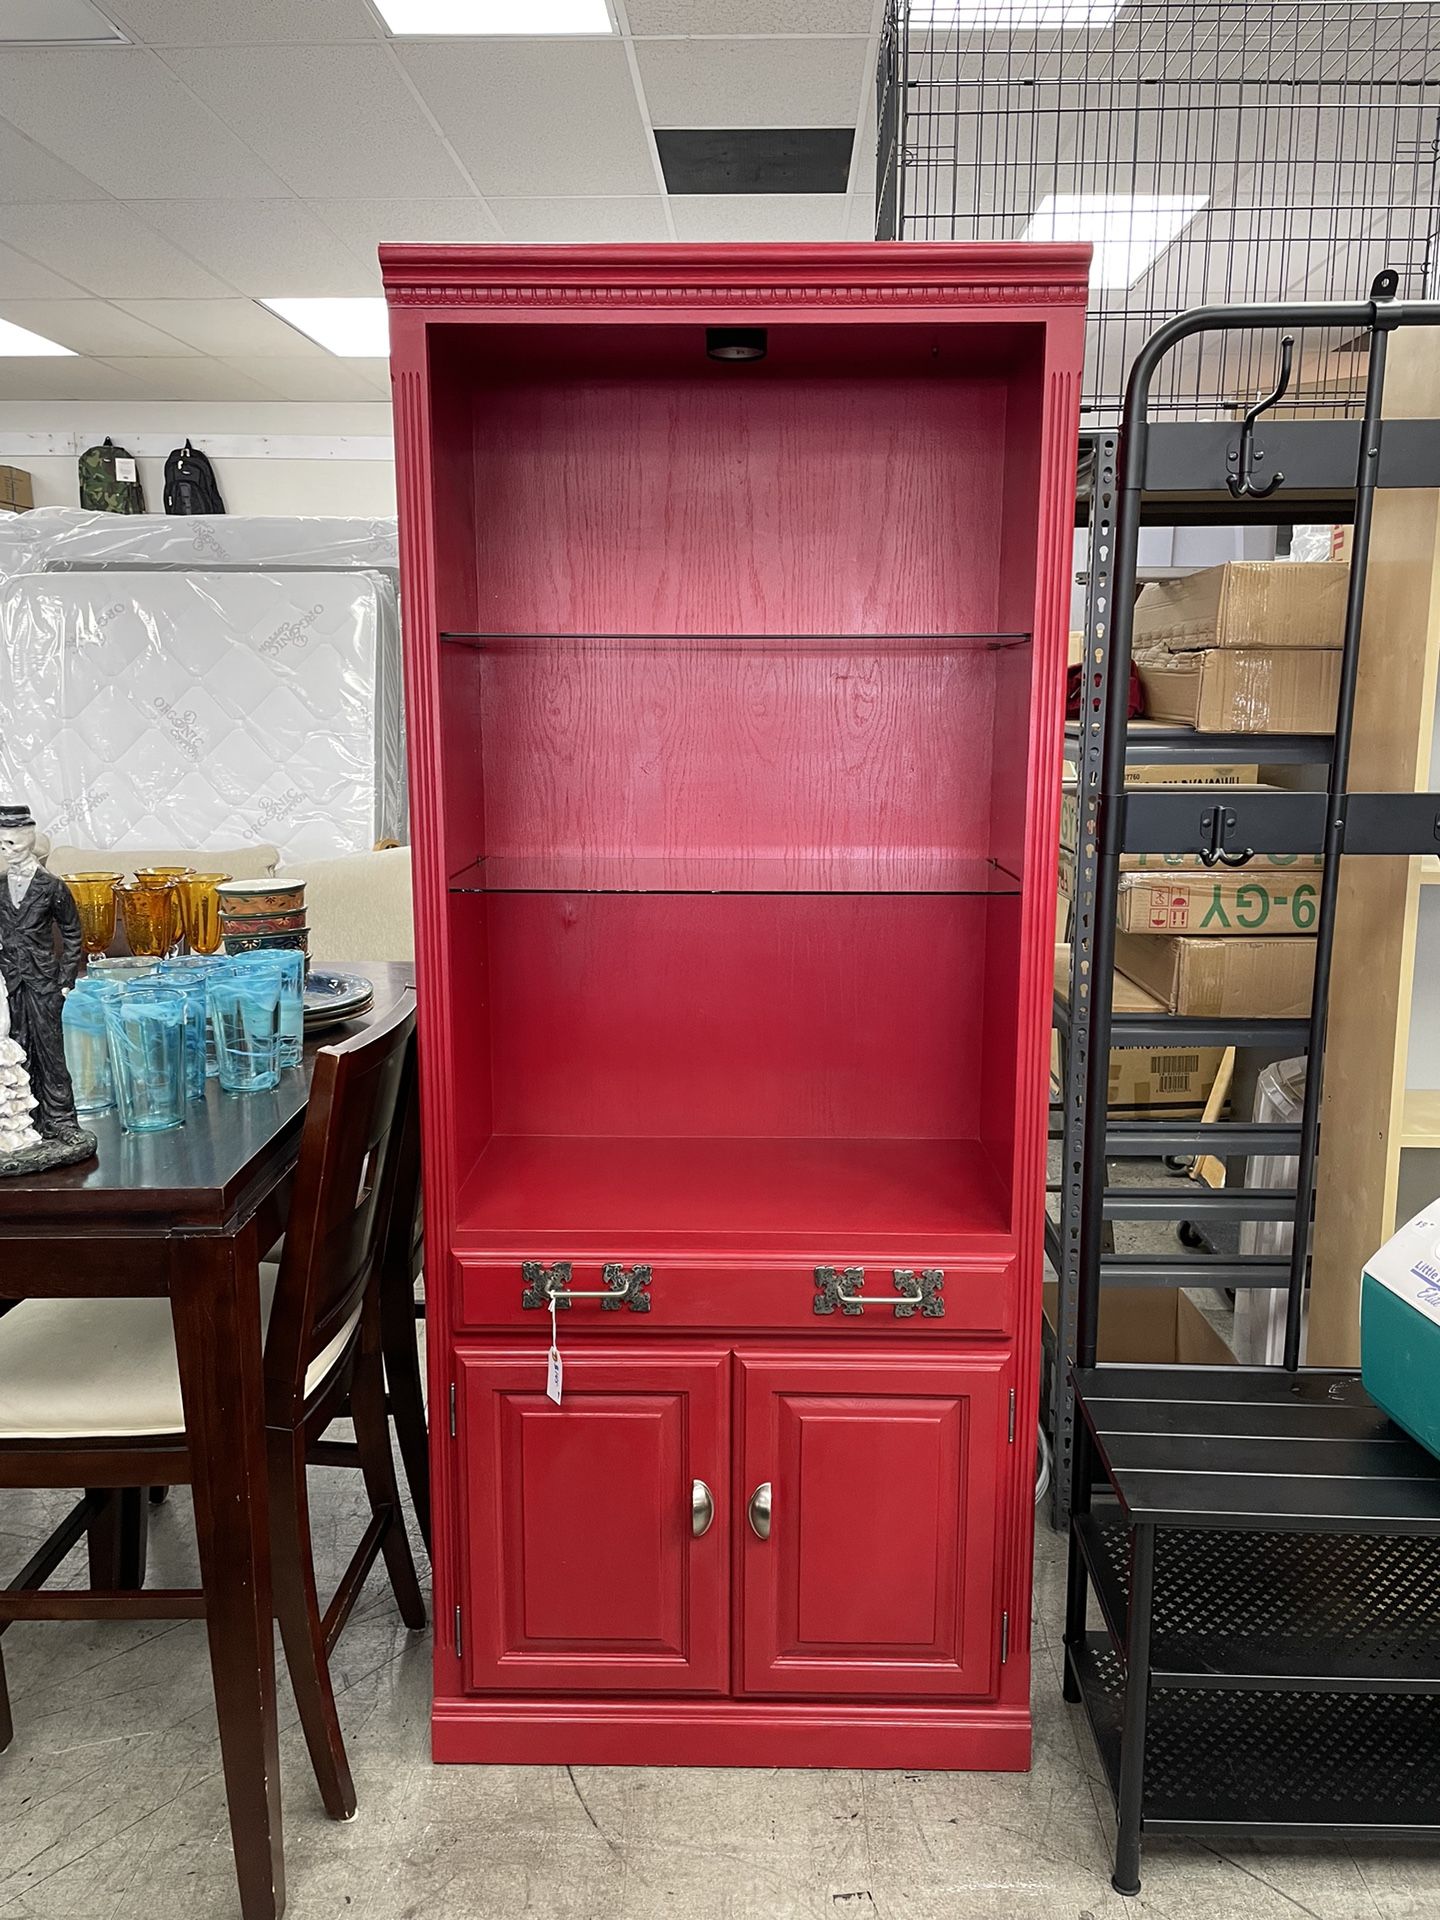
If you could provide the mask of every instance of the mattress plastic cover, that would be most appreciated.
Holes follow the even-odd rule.
[[[395,579],[384,572],[41,572],[0,580],[0,768],[4,795],[25,799],[52,838],[107,848],[273,841],[288,861],[366,850],[380,837],[404,838],[404,761]]]
[[[0,518],[0,575],[104,568],[188,570],[331,568],[394,571],[398,568],[398,531],[396,518],[235,515],[190,516],[126,515],[53,507]]]

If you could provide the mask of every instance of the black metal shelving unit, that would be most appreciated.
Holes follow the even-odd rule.
[[[1088,1078],[1092,1059],[1093,998],[1102,890],[1099,825],[1106,739],[1106,698],[1113,671],[1119,435],[1094,434],[1081,447],[1077,517],[1089,534],[1084,646],[1089,695],[1087,716],[1066,727],[1066,758],[1076,767],[1079,832],[1075,852],[1069,993],[1055,995],[1052,1020],[1061,1042],[1064,1088],[1052,1108],[1052,1136],[1062,1140],[1056,1219],[1046,1218],[1045,1251],[1057,1281],[1055,1327],[1045,1326],[1045,1423],[1052,1456],[1051,1516],[1058,1529],[1068,1524],[1075,1429],[1074,1393],[1069,1374],[1079,1350],[1079,1298]],[[1266,447],[1276,435],[1284,451],[1285,486],[1262,499],[1236,498],[1226,484],[1239,449],[1235,422],[1151,425],[1136,525],[1344,522],[1352,520],[1359,421],[1267,422]],[[1192,728],[1141,721],[1124,728],[1124,764],[1180,767],[1232,763],[1325,768],[1333,752],[1332,735],[1198,733]],[[1310,1019],[1111,1014],[1108,1041],[1097,1055],[1108,1067],[1109,1047],[1148,1047],[1172,1054],[1205,1047],[1244,1047],[1257,1063],[1304,1052],[1310,1039]],[[1115,1158],[1287,1155],[1298,1151],[1300,1130],[1280,1123],[1110,1121],[1104,1151]],[[1104,1255],[1101,1278],[1106,1287],[1272,1289],[1286,1285],[1290,1258],[1276,1255],[1204,1256],[1177,1247],[1168,1254]],[[1189,1220],[1197,1225],[1292,1217],[1295,1192],[1255,1194],[1229,1181],[1224,1188],[1149,1189],[1131,1209],[1119,1190],[1107,1189],[1101,1200],[1104,1220]],[[1224,801],[1224,789],[1197,806],[1198,788],[1151,788],[1132,827],[1136,851],[1181,852],[1201,813]],[[1312,831],[1317,794],[1266,795],[1284,830]],[[1421,474],[1414,435],[1403,435],[1406,468]],[[1389,475],[1399,473],[1398,456],[1387,448]]]
[[[1440,828],[1440,795],[1352,793],[1348,773],[1374,491],[1379,486],[1440,488],[1440,421],[1386,425],[1381,408],[1388,337],[1400,326],[1440,327],[1440,302],[1400,302],[1387,272],[1363,302],[1198,309],[1163,326],[1139,353],[1128,385],[1122,434],[1096,451],[1089,505],[1093,546],[1085,717],[1075,742],[1081,775],[1076,968],[1064,1021],[1069,1051],[1061,1219],[1046,1236],[1063,1285],[1051,1408],[1073,1406],[1065,1660],[1065,1697],[1084,1706],[1116,1803],[1116,1890],[1137,1893],[1142,1833],[1440,1836],[1440,1657],[1433,1632],[1440,1598],[1440,1465],[1377,1412],[1354,1373],[1300,1369],[1302,1311],[1308,1270],[1335,907],[1342,859],[1432,851]],[[1139,753],[1222,759],[1222,736],[1163,737],[1129,724],[1109,689],[1128,687],[1138,531],[1148,511],[1170,520],[1179,491],[1277,522],[1323,498],[1347,506],[1354,526],[1337,717],[1323,793],[1255,793],[1217,787],[1125,789],[1125,765]],[[1122,853],[1165,850],[1240,863],[1252,851],[1323,854],[1313,1001],[1308,1022],[1112,1018],[1117,883]],[[1363,420],[1256,424],[1249,454],[1241,422],[1152,428],[1150,385],[1169,351],[1208,332],[1264,334],[1279,349],[1281,331],[1315,326],[1369,335]],[[1111,1120],[1106,1099],[1110,1045],[1201,1040],[1309,1052],[1299,1128]],[[1294,1152],[1299,1168],[1293,1192],[1188,1194],[1182,1211],[1291,1220],[1292,1252],[1278,1261],[1106,1255],[1108,1219],[1176,1215],[1173,1199],[1108,1186],[1106,1154]],[[1182,1286],[1191,1277],[1210,1285],[1285,1287],[1285,1359],[1282,1367],[1097,1366],[1096,1339],[1101,1283]],[[1243,736],[1246,760],[1316,757],[1316,743]],[[1261,496],[1246,469],[1259,455],[1284,486]]]

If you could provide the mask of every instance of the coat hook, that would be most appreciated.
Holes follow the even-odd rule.
[[[1263,498],[1274,492],[1283,482],[1284,473],[1277,471],[1262,483],[1256,483],[1253,472],[1256,457],[1253,444],[1255,424],[1259,417],[1278,403],[1288,389],[1293,363],[1294,336],[1287,335],[1282,339],[1279,378],[1273,391],[1245,411],[1241,429],[1239,445],[1238,472],[1227,476],[1227,485],[1233,497]]]

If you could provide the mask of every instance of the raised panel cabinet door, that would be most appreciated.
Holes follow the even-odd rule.
[[[738,1359],[737,1391],[742,1478],[736,1494],[742,1571],[739,1676],[744,1691],[788,1694],[982,1696],[994,1691],[999,1659],[996,1558],[1001,1452],[1006,1443],[1001,1381],[1004,1358],[843,1358],[810,1360]]]
[[[570,1349],[564,1353],[563,1396],[559,1406],[546,1397],[546,1348],[542,1339],[524,1350],[463,1350],[458,1357],[464,1599],[460,1637],[467,1684],[477,1690],[715,1693],[728,1687],[729,1547],[729,1355],[721,1350],[631,1354]]]

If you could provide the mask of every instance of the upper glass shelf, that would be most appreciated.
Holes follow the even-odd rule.
[[[440,641],[496,653],[575,650],[590,653],[771,653],[793,655],[842,653],[912,655],[994,650],[1025,645],[1032,637],[1028,631],[983,631],[923,634],[747,633],[546,633],[440,631]]]
[[[838,894],[935,895],[976,894],[999,896],[1019,894],[1021,880],[996,860],[935,849],[744,852],[706,851],[654,854],[573,849],[485,855],[450,878],[450,889],[455,892],[719,895],[827,895]]]

